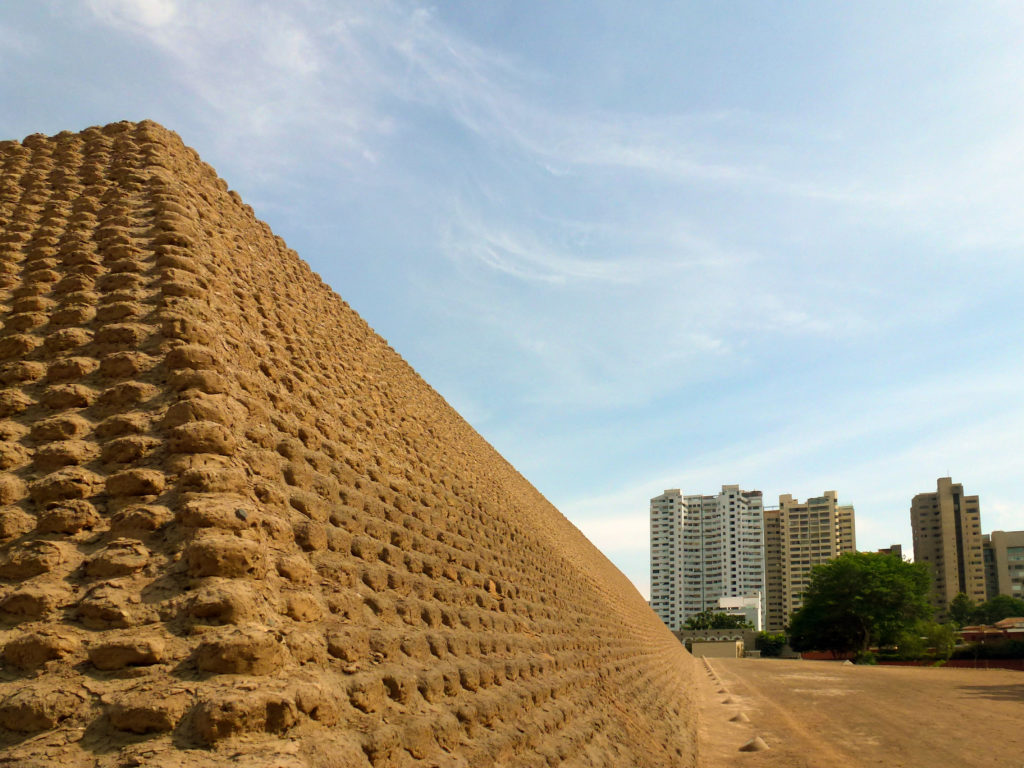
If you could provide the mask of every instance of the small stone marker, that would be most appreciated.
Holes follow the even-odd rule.
[[[769,750],[769,748],[762,738],[758,736],[749,741],[739,748],[739,751],[744,752],[756,752]]]

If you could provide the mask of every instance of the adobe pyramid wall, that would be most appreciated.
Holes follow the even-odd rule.
[[[623,575],[489,445],[329,288],[174,133],[144,121],[0,143],[0,684],[0,765],[487,766],[687,766],[696,762],[692,661]]]

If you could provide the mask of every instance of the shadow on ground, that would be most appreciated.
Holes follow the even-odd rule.
[[[968,696],[986,698],[998,701],[1019,701],[1024,702],[1024,682],[1018,685],[984,686],[961,686],[957,689]]]

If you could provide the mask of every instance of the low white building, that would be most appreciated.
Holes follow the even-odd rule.
[[[751,595],[740,597],[723,597],[718,600],[718,607],[720,612],[744,617],[745,621],[751,624],[758,632],[763,631],[763,621],[764,609],[762,594],[759,590]]]

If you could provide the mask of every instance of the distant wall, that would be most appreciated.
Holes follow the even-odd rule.
[[[742,641],[708,642],[695,641],[692,645],[692,655],[696,657],[727,658],[737,658],[743,656],[743,650],[744,646]]]
[[[754,648],[759,633],[755,630],[749,629],[708,629],[706,630],[678,630],[673,633],[682,642],[706,642],[741,641],[745,647]]]

